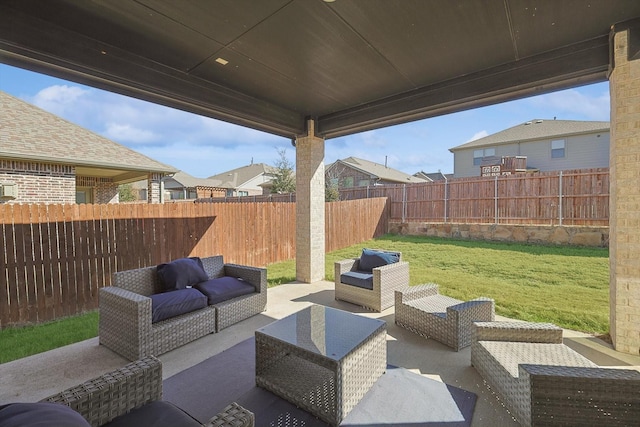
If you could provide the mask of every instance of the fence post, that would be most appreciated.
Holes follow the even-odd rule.
[[[445,180],[444,199],[444,223],[448,222],[447,221],[447,212],[448,192],[448,181],[445,175]]]
[[[367,186],[367,194],[366,192],[367,197],[366,197],[367,199],[370,198],[369,189],[370,188],[368,184]]]
[[[403,184],[403,192],[402,215],[402,223],[405,223],[406,221],[406,202],[407,204],[406,195],[406,184]]]
[[[496,174],[494,182],[494,208],[495,222],[497,225],[498,221],[498,177]]]
[[[564,172],[560,171],[559,178],[559,201],[558,205],[559,225],[562,226],[563,220],[562,210],[563,206],[563,173]]]

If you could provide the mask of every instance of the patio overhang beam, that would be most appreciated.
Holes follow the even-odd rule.
[[[318,133],[327,139],[361,132],[480,107],[577,86],[606,81],[609,67],[609,36],[604,36],[480,72],[456,78],[437,84],[421,88],[372,103],[319,117],[319,126]]]

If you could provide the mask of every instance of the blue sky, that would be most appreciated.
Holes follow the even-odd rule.
[[[278,150],[284,149],[289,160],[295,165],[295,150],[287,139],[216,120],[161,106],[21,69],[0,64],[0,90],[15,96],[123,145],[194,176],[203,178],[253,163],[275,164],[279,157]],[[325,164],[352,156],[384,164],[412,175],[419,171],[453,173],[453,155],[448,149],[533,119],[594,120],[606,121],[610,120],[609,85],[605,82],[490,106],[328,140],[325,145]]]

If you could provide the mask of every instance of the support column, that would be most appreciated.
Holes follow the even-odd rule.
[[[614,346],[617,351],[636,355],[640,354],[640,61],[637,57],[640,28],[633,28],[615,32],[613,40],[613,66],[610,78],[611,111],[610,158],[610,331]]]
[[[161,175],[157,173],[150,173],[148,176],[148,183],[147,200],[149,204],[161,203]]]
[[[323,138],[315,136],[315,124],[314,120],[307,120],[307,135],[297,138],[296,145],[296,279],[302,282],[311,283],[325,279],[325,218],[324,151],[325,147]]]

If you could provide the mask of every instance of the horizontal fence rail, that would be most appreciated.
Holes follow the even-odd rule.
[[[389,185],[340,189],[340,200],[350,200],[371,197],[389,197],[391,220],[431,222],[521,224],[556,225],[578,225],[609,226],[609,168],[553,172],[548,172],[490,177],[463,178],[427,183]]]
[[[296,203],[172,203],[166,204],[55,205],[0,205],[0,238],[3,249],[0,253],[0,329],[8,326],[41,322],[84,312],[98,307],[98,288],[110,285],[113,272],[154,265],[187,256],[223,255],[225,262],[261,266],[295,257]],[[326,247],[328,251],[352,245],[385,234],[388,224],[388,206],[386,198],[326,203]]]

